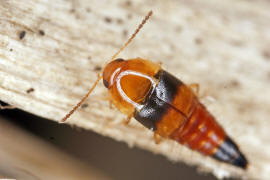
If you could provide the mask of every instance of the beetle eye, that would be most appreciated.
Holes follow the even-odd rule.
[[[117,58],[117,59],[114,60],[118,62],[124,61],[125,60],[121,58]]]
[[[106,88],[108,88],[109,85],[107,81],[103,79],[103,83]]]

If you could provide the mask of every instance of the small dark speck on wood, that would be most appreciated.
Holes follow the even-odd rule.
[[[21,40],[25,37],[26,33],[26,31],[21,31],[19,35],[19,39]]]
[[[123,32],[122,32],[124,37],[126,37],[128,34],[128,30],[124,29]]]
[[[108,17],[105,17],[104,20],[106,23],[111,23],[112,21],[112,19]]]
[[[39,30],[39,34],[42,36],[46,35],[44,34],[46,33],[42,30]]]
[[[239,87],[240,86],[240,82],[236,80],[232,80],[230,84],[232,87]]]
[[[123,22],[123,20],[119,18],[118,17],[117,22],[118,24],[122,24]]]
[[[131,6],[132,4],[132,2],[130,1],[126,1],[125,5],[127,6]]]
[[[30,88],[25,92],[30,93],[34,91],[34,88]]]
[[[178,25],[175,30],[175,31],[179,33],[182,32],[183,28],[181,25]]]
[[[201,38],[197,37],[198,38],[194,38],[196,39],[194,40],[197,45],[199,45],[203,43],[203,40]]]
[[[95,66],[94,71],[100,71],[102,68],[99,66]]]
[[[86,104],[82,104],[82,106],[81,106],[83,109],[88,107],[88,104],[84,103]]]
[[[265,59],[266,60],[270,60],[270,51],[266,50],[265,49],[262,53],[262,54]]]
[[[132,18],[132,14],[128,13],[130,14],[127,14],[127,19],[131,19]]]
[[[86,10],[89,14],[91,12],[91,8],[87,7]]]

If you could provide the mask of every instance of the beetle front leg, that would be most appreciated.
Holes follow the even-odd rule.
[[[162,137],[158,134],[155,132],[154,133],[154,139],[156,144],[158,144],[162,141]]]
[[[198,98],[199,95],[200,85],[197,83],[192,83],[188,85],[189,89],[190,87]]]
[[[132,116],[133,118],[133,113],[131,113],[131,114],[127,116],[127,118],[123,120],[123,124],[126,125],[128,125],[130,123]]]

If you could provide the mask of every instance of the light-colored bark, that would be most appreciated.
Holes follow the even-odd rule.
[[[1,1],[0,12],[0,94],[1,100],[31,113],[56,121],[60,120],[65,114],[86,92],[96,78],[96,68],[104,65],[112,55],[127,39],[127,35],[133,32],[137,25],[151,8],[155,14],[129,47],[119,55],[123,58],[129,58],[140,57],[162,63],[163,67],[187,83],[200,82],[201,93],[208,95],[201,99],[240,147],[251,163],[247,171],[243,171],[203,156],[171,141],[165,140],[157,146],[153,140],[153,134],[139,124],[133,119],[130,125],[124,126],[121,122],[124,116],[116,110],[109,108],[109,103],[103,100],[108,94],[101,82],[87,101],[88,107],[80,108],[67,122],[128,143],[131,147],[135,145],[153,152],[162,154],[174,161],[183,161],[189,164],[196,165],[205,171],[210,172],[221,178],[233,176],[264,179],[270,175],[270,120],[270,22],[270,3],[266,1],[238,1],[228,0],[224,1],[174,0],[163,1],[159,0],[151,1],[140,0],[125,2],[120,0],[110,1],[89,1],[85,0],[71,1],[58,0],[54,1],[10,1]],[[24,30],[26,36],[20,38]]]

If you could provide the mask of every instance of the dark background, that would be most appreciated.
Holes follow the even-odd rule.
[[[113,179],[121,180],[156,179],[189,179],[212,180],[216,179],[213,175],[198,173],[194,167],[190,167],[181,163],[172,163],[164,157],[160,155],[156,155],[150,152],[136,148],[129,148],[125,143],[117,142],[110,138],[101,136],[93,132],[70,126],[66,124],[59,124],[49,120],[43,119],[25,112],[16,109],[14,110],[8,110],[0,111],[0,116],[17,125],[29,132],[52,144],[62,150],[88,164],[98,169],[103,173]]]

